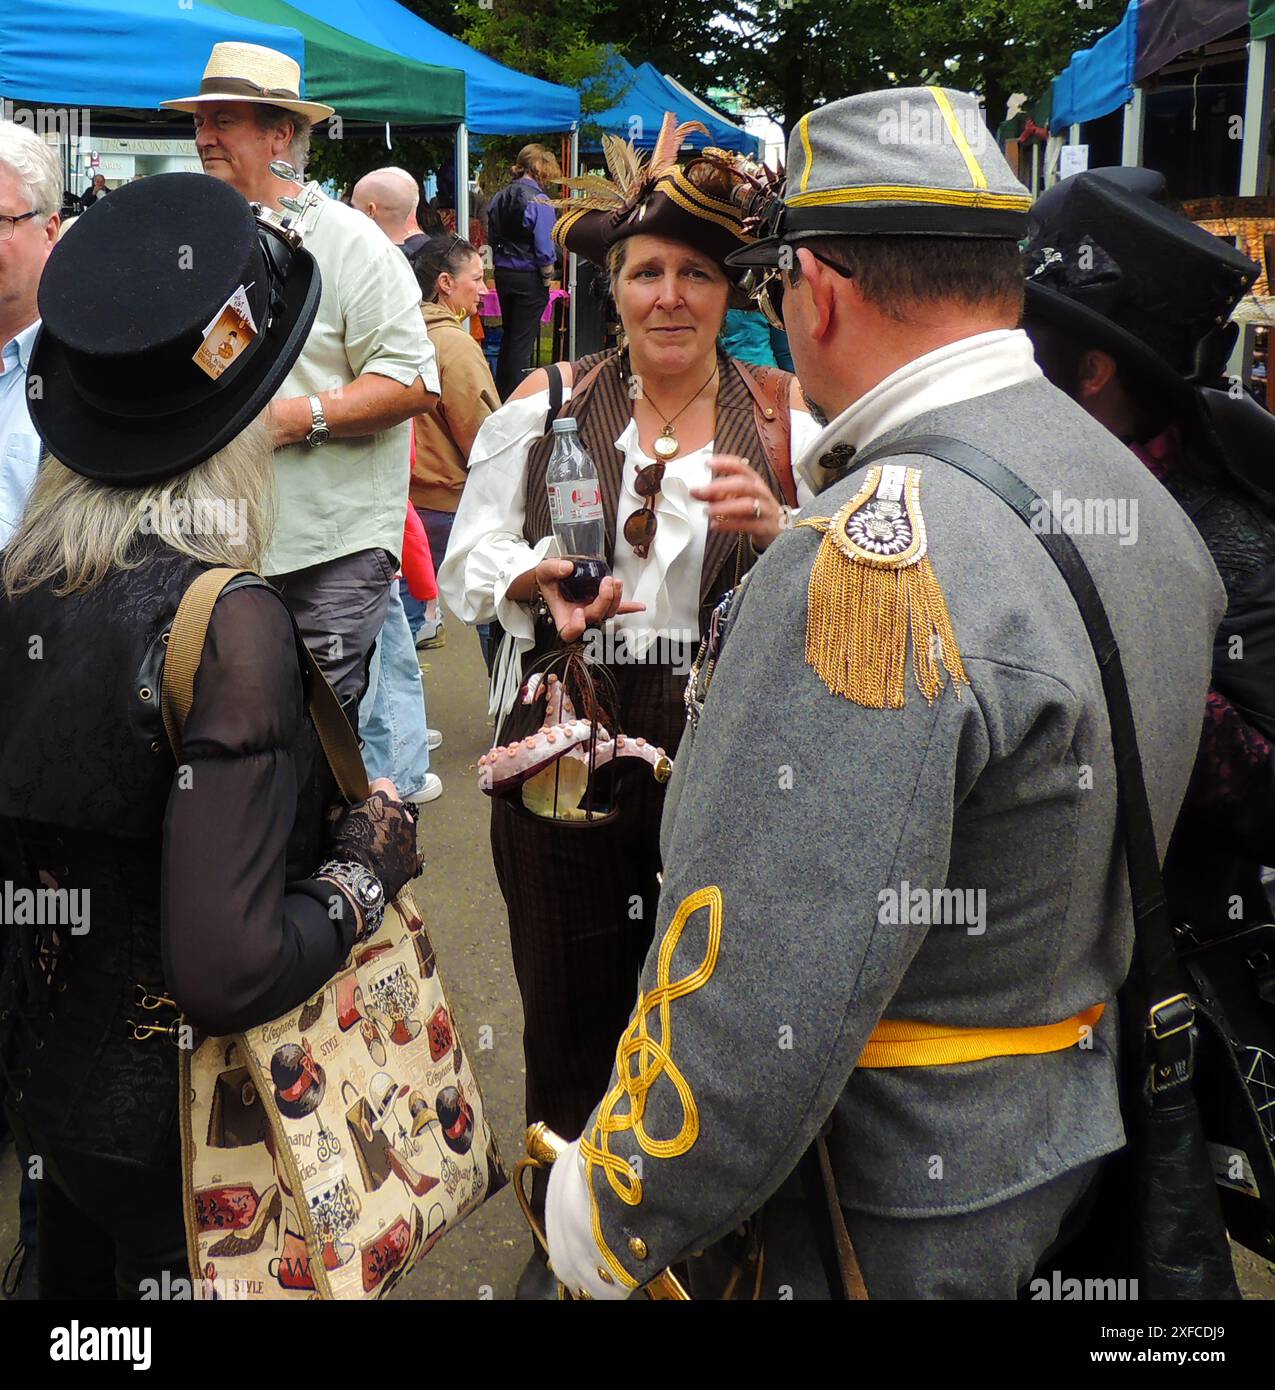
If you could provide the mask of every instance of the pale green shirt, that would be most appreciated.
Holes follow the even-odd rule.
[[[304,191],[316,195],[297,224],[306,248],[315,256],[323,279],[319,309],[302,354],[278,393],[279,398],[315,395],[345,387],[363,374],[374,373],[410,386],[419,376],[432,393],[440,390],[434,350],[424,326],[419,286],[404,255],[367,216],[324,195],[313,182]],[[397,558],[401,552],[409,485],[411,420],[372,435],[334,440],[314,450],[303,442],[277,450],[275,457],[278,492],[278,519],[264,573],[276,576],[378,546]]]

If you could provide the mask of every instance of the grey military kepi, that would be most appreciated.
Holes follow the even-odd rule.
[[[813,236],[886,234],[1020,239],[1026,234],[1031,198],[1008,165],[986,125],[974,95],[933,85],[863,93],[833,102],[801,117],[789,140],[786,197],[768,208],[760,240],[726,258],[731,266],[774,266],[782,244]]]

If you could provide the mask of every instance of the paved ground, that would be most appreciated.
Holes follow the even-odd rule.
[[[522,1017],[508,944],[504,907],[490,863],[487,801],[477,790],[473,765],[490,744],[484,670],[475,633],[448,619],[446,647],[422,654],[430,722],[444,732],[444,744],[433,756],[433,766],[444,781],[444,796],[421,811],[422,845],[427,871],[417,886],[417,900],[424,911],[452,1003],[473,1058],[493,1124],[510,1167],[521,1150],[523,1115]],[[506,1189],[441,1242],[392,1297],[407,1299],[510,1299],[531,1244],[511,1189]],[[0,1266],[16,1239],[16,1165],[10,1148],[0,1160]],[[1275,1300],[1275,1266],[1237,1249],[1235,1262],[1247,1297]],[[491,1050],[479,1050],[481,1027],[491,1028]]]

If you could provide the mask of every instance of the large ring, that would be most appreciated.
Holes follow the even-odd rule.
[[[759,520],[761,516],[762,512],[760,500],[757,498],[753,498],[753,516],[754,520]]]

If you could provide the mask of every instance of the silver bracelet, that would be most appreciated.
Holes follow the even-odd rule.
[[[315,878],[326,878],[344,889],[360,914],[360,923],[356,927],[355,940],[356,944],[373,935],[380,927],[384,918],[385,898],[384,890],[379,878],[364,866],[353,861],[330,861],[320,866]]]

